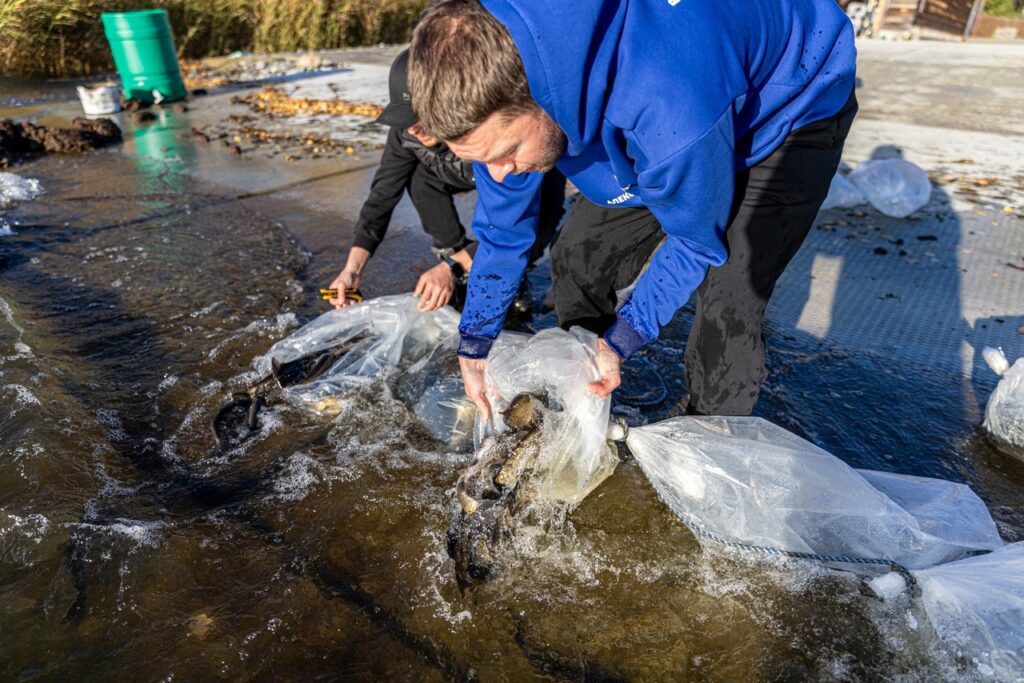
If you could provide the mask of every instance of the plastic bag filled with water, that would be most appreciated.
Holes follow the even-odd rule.
[[[266,354],[254,360],[254,367],[262,375],[269,373],[274,362],[285,363],[333,348],[338,352],[329,369],[314,380],[288,389],[289,398],[312,406],[324,412],[331,412],[332,404],[347,392],[372,382],[388,380],[394,384],[396,394],[439,439],[448,442],[455,439],[469,446],[473,413],[463,394],[456,353],[458,341],[458,313],[447,307],[428,313],[417,309],[417,298],[410,294],[381,297],[325,313],[274,345]]]
[[[1015,681],[1024,678],[1024,541],[1007,545],[990,553],[918,571],[915,575],[921,587],[921,596],[928,617],[936,632],[954,654],[970,663],[984,677],[991,680]]]
[[[1024,674],[1024,543],[1005,546],[985,505],[966,485],[936,479],[856,469],[800,437],[757,417],[682,417],[630,430],[627,444],[658,493],[700,541],[764,555],[802,553],[839,568],[868,572],[892,561],[919,583],[927,616],[948,650],[960,659],[977,666],[979,673],[1001,680],[1016,680]]]
[[[505,332],[498,338],[488,357],[486,376],[486,392],[492,406],[493,431],[503,431],[500,413],[516,395],[526,392],[545,397],[554,412],[543,424],[543,447],[538,459],[537,477],[540,495],[548,499],[577,504],[615,470],[618,460],[605,438],[610,412],[610,398],[599,398],[585,390],[587,384],[600,378],[595,359],[597,336],[579,327],[569,332],[559,329],[547,329],[531,337]]]
[[[931,184],[926,172],[911,162],[901,159],[865,160],[848,176],[849,180],[877,210],[889,216],[900,218],[906,217],[924,206],[930,200]]]
[[[845,177],[837,172],[833,178],[830,185],[829,191],[825,200],[820,208],[823,210],[834,208],[849,208],[866,202],[864,195]]]
[[[1001,379],[990,397],[986,406],[983,428],[1000,449],[1024,459],[1024,357],[1018,358],[1012,367],[1001,350],[986,347],[983,352],[983,356],[990,367]]]
[[[705,531],[733,542],[823,555],[884,559],[914,570],[957,559],[974,552],[999,548],[1003,543],[983,502],[965,485],[926,478],[856,470],[817,446],[763,419],[748,417],[677,418],[630,430],[627,444],[653,485],[677,515]]]

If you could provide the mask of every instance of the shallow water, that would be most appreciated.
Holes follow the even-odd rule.
[[[285,404],[264,412],[259,433],[237,449],[217,454],[209,422],[232,390],[246,383],[250,360],[320,310],[315,294],[330,266],[282,225],[192,179],[189,151],[143,163],[132,144],[81,160],[48,159],[18,171],[42,179],[47,198],[18,207],[16,233],[0,239],[0,503],[0,679],[342,679],[618,680],[941,679],[970,676],[972,669],[935,645],[919,606],[906,597],[882,602],[857,577],[798,562],[756,562],[699,545],[660,501],[633,461],[627,461],[571,514],[556,513],[521,531],[496,580],[461,595],[444,548],[457,474],[470,456],[447,452],[382,385],[343,398],[338,416],[322,417]],[[1007,541],[1024,538],[1024,466],[988,448],[974,431],[985,383],[964,388],[959,377],[869,354],[846,352],[777,328],[772,331],[771,373],[757,412],[810,438],[856,466],[966,481],[987,501]],[[679,373],[657,372],[680,361],[689,315],[684,312],[658,344],[630,366],[618,411],[636,422],[660,420],[684,394]],[[544,266],[531,275],[536,291],[544,288]],[[538,310],[534,325],[550,325],[551,315]]]

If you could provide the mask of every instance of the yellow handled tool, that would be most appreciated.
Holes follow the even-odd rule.
[[[361,291],[355,288],[349,288],[345,290],[345,298],[355,302],[362,302],[365,298]],[[331,289],[319,289],[322,300],[338,299],[338,289]]]

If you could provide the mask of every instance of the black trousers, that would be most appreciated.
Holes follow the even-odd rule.
[[[456,252],[471,245],[472,241],[468,239],[466,230],[460,222],[453,195],[475,189],[473,185],[452,185],[441,179],[424,164],[419,164],[409,181],[408,191],[413,204],[420,218],[421,224],[432,239],[434,249],[441,251],[449,249]],[[541,257],[553,238],[564,213],[564,202],[566,178],[557,169],[546,173],[542,183],[538,232],[529,261],[531,265]]]
[[[686,381],[690,396],[688,409],[701,414],[750,415],[765,375],[763,315],[777,281],[810,230],[840,161],[843,146],[858,107],[853,93],[839,114],[793,131],[769,157],[736,176],[736,187],[726,236],[729,258],[721,267],[711,268],[697,292],[697,309],[684,357]],[[580,197],[572,209],[552,250],[553,293],[560,325],[566,329],[578,324],[601,335],[615,319],[616,292],[634,281],[665,236],[659,223],[647,208],[605,208]]]

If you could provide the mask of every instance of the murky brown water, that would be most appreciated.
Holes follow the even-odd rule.
[[[320,251],[310,252],[284,227],[191,181],[187,148],[173,161],[140,158],[130,141],[125,150],[100,153],[89,162],[48,159],[22,171],[43,179],[48,197],[20,208],[15,234],[0,239],[0,678],[7,680],[281,680],[394,679],[429,680],[803,680],[943,679],[967,674],[933,642],[921,612],[910,600],[883,603],[854,576],[799,563],[758,563],[701,547],[663,506],[634,463],[627,461],[574,512],[522,530],[496,580],[460,595],[444,545],[457,473],[469,456],[448,453],[379,385],[348,397],[334,419],[282,405],[266,412],[256,438],[218,455],[208,423],[255,356],[319,310],[315,292],[333,267]],[[761,413],[813,438],[855,465],[966,480],[987,500],[1008,541],[1024,535],[1024,467],[976,442],[971,425],[977,414],[948,375],[824,349],[780,332]],[[655,391],[641,372],[627,389],[635,405],[619,407],[634,419],[658,419],[683,392],[677,379]],[[686,325],[685,316],[647,358],[679,359]],[[821,366],[830,368],[830,391],[821,391]]]

